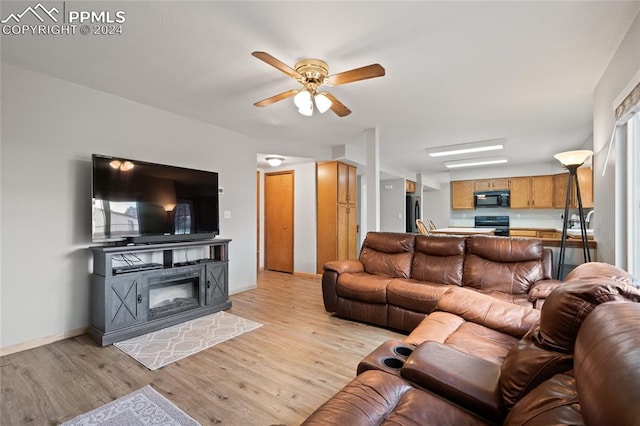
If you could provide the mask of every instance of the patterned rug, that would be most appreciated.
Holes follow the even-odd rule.
[[[150,386],[145,387],[111,402],[62,424],[62,426],[84,426],[89,425],[96,426],[151,425],[176,426],[180,425],[193,426],[201,425],[156,391]]]
[[[127,354],[151,370],[155,370],[168,364],[208,348],[249,331],[259,328],[262,324],[221,311],[214,314],[202,317],[154,332],[113,344]]]

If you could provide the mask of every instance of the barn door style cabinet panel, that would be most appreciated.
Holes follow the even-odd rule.
[[[228,245],[231,240],[215,239],[211,240],[175,243],[165,243],[129,246],[109,246],[91,247],[93,254],[93,271],[90,290],[91,320],[90,337],[103,346],[223,310],[230,308],[232,303],[228,300]]]
[[[317,273],[321,275],[323,266],[327,261],[353,259],[357,257],[357,225],[356,221],[357,211],[357,198],[356,189],[357,167],[337,161],[316,163],[317,193]]]

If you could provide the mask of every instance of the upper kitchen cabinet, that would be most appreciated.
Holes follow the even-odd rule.
[[[511,191],[510,206],[513,209],[529,209],[533,208],[540,209],[554,207],[554,177],[550,175],[544,175],[542,176],[512,177],[510,180],[510,193]]]
[[[451,207],[453,210],[474,209],[474,200],[473,196],[475,188],[475,180],[466,180],[464,181],[455,181],[451,182]]]
[[[578,182],[579,182],[583,208],[588,209],[593,208],[593,173],[591,168],[585,167],[577,169]],[[568,173],[553,175],[554,183],[554,208],[565,208],[567,186],[568,182]],[[572,184],[573,191],[570,197],[570,208],[577,208],[578,206],[577,196],[575,184]]]
[[[504,190],[510,188],[510,178],[493,178],[491,179],[479,179],[475,180],[475,191],[494,190]]]

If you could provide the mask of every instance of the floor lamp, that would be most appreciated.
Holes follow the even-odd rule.
[[[564,265],[565,257],[567,234],[569,219],[569,208],[571,200],[572,188],[574,182],[575,182],[578,205],[580,221],[583,252],[585,262],[591,262],[590,253],[588,247],[586,226],[584,218],[582,200],[577,173],[577,169],[594,153],[589,150],[578,150],[559,153],[554,156],[569,172],[565,204],[562,238],[557,274],[558,281],[561,276],[561,272]]]

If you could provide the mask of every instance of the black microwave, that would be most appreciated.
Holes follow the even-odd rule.
[[[478,191],[474,192],[474,208],[498,208],[503,207],[507,208],[510,207],[510,192],[507,190],[500,191]]]

